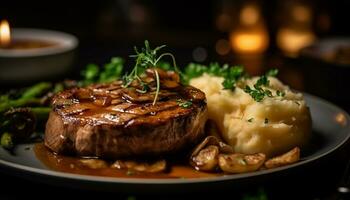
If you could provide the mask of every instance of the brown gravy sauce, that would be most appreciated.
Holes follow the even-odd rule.
[[[111,177],[128,178],[163,178],[168,179],[175,178],[199,178],[210,177],[223,176],[223,173],[211,173],[201,172],[194,169],[188,164],[173,164],[170,162],[168,162],[168,171],[159,173],[154,173],[138,172],[134,171],[131,173],[126,170],[111,168],[107,167],[107,168],[94,169],[90,168],[82,163],[79,157],[75,157],[60,155],[55,154],[45,147],[43,143],[37,143],[34,148],[35,155],[44,165],[50,169],[57,171],[70,173],[77,174],[99,176]]]
[[[45,48],[58,45],[58,43],[53,42],[49,41],[39,40],[31,40],[25,39],[27,40],[22,39],[12,40],[11,42],[8,46],[4,46],[0,47],[0,48],[13,50],[24,49],[30,49]]]

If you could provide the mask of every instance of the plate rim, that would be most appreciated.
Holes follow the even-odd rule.
[[[4,160],[0,159],[0,167],[8,168],[17,172],[24,172],[29,173],[36,176],[50,176],[50,178],[67,179],[77,181],[93,182],[98,183],[121,184],[142,184],[146,185],[159,184],[192,184],[199,183],[218,182],[244,179],[261,176],[269,174],[274,174],[278,172],[284,171],[288,169],[298,167],[303,165],[312,163],[333,153],[340,148],[349,141],[350,137],[350,125],[349,123],[344,126],[348,128],[348,133],[344,139],[339,143],[329,150],[318,155],[298,162],[293,164],[272,169],[268,169],[252,172],[237,174],[233,174],[214,177],[188,178],[184,179],[178,178],[171,178],[167,179],[157,178],[132,178],[134,177],[126,178],[112,177],[98,176],[77,174],[64,172],[56,171],[49,169],[42,169],[25,165],[19,164]],[[334,104],[326,100],[316,96],[306,93],[302,93],[309,98],[314,99],[333,108],[342,112],[345,116],[348,121],[350,121],[350,116],[345,110]]]

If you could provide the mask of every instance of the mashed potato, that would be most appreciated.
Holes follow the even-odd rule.
[[[301,93],[295,93],[277,79],[273,77],[269,77],[270,85],[265,88],[271,91],[274,97],[265,97],[261,102],[257,102],[248,94],[242,89],[247,85],[252,87],[258,78],[246,79],[238,83],[235,91],[227,90],[223,90],[222,84],[223,78],[211,76],[207,74],[201,76],[190,81],[191,85],[200,89],[206,93],[209,112],[209,118],[215,121],[219,127],[226,142],[232,146],[236,152],[249,154],[261,152],[266,154],[269,157],[279,154],[284,153],[294,147],[304,145],[307,141],[311,133],[311,119],[309,110]],[[276,90],[285,92],[285,96],[276,96]]]

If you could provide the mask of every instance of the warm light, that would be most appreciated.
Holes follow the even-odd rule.
[[[300,49],[301,49],[311,44],[315,39],[315,35],[309,30],[298,30],[287,28],[283,28],[285,29],[280,29],[277,34],[277,44],[279,48],[280,48],[286,53],[291,56],[296,56]]]
[[[261,31],[259,32],[233,32],[230,36],[230,38],[231,44],[234,50],[239,53],[261,53],[265,51],[267,47],[268,41],[267,35],[265,32]]]
[[[337,121],[340,125],[345,126],[347,124],[347,120],[345,115],[342,113],[338,113],[335,117],[336,123]]]
[[[0,45],[3,46],[8,46],[10,43],[10,27],[8,21],[4,20],[3,19],[0,23]]]
[[[293,7],[292,11],[292,15],[294,19],[300,22],[309,22],[311,19],[311,12],[310,8],[307,7],[303,5],[298,5],[294,7]]]
[[[240,22],[245,25],[253,25],[257,23],[259,19],[259,11],[257,7],[252,5],[247,5],[249,6],[245,6],[241,11],[240,16]]]
[[[228,31],[230,29],[231,25],[231,19],[229,15],[225,13],[223,13],[219,15],[216,20],[216,25],[219,30],[223,32]]]

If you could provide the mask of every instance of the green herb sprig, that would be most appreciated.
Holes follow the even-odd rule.
[[[266,74],[261,76],[256,82],[252,89],[249,85],[245,86],[244,91],[250,95],[255,101],[260,102],[267,96],[268,97],[273,97],[273,95],[271,91],[263,88],[269,86],[270,82],[268,78],[270,76],[275,76],[278,74],[278,70],[276,69],[271,69],[273,70],[269,70]],[[284,96],[284,92],[279,91],[279,93],[277,90],[277,96]]]
[[[183,80],[184,84],[189,84],[189,81],[194,78],[198,77],[205,73],[216,76],[222,77],[225,79],[222,83],[224,89],[234,90],[237,82],[240,79],[245,76],[244,70],[243,67],[239,66],[230,66],[227,64],[223,64],[225,65],[221,66],[217,63],[210,63],[209,66],[194,63],[190,63],[185,69],[183,75]]]
[[[131,83],[135,80],[139,81],[143,89],[138,91],[142,93],[143,93],[147,92],[150,88],[143,82],[139,75],[143,73],[146,69],[156,67],[159,62],[163,57],[167,56],[171,57],[175,71],[180,72],[177,67],[175,57],[170,53],[162,53],[162,54],[158,56],[158,52],[165,47],[166,47],[166,45],[162,45],[153,49],[150,46],[148,41],[146,40],[144,44],[145,46],[140,50],[136,47],[134,47],[135,51],[135,53],[137,54],[129,56],[136,59],[136,62],[134,67],[132,71],[128,74],[124,75],[122,79],[123,81],[123,87],[129,87]],[[160,87],[160,79],[157,70],[154,70],[155,74],[156,84],[156,90],[155,97],[153,101],[153,105],[155,104],[158,98]]]

